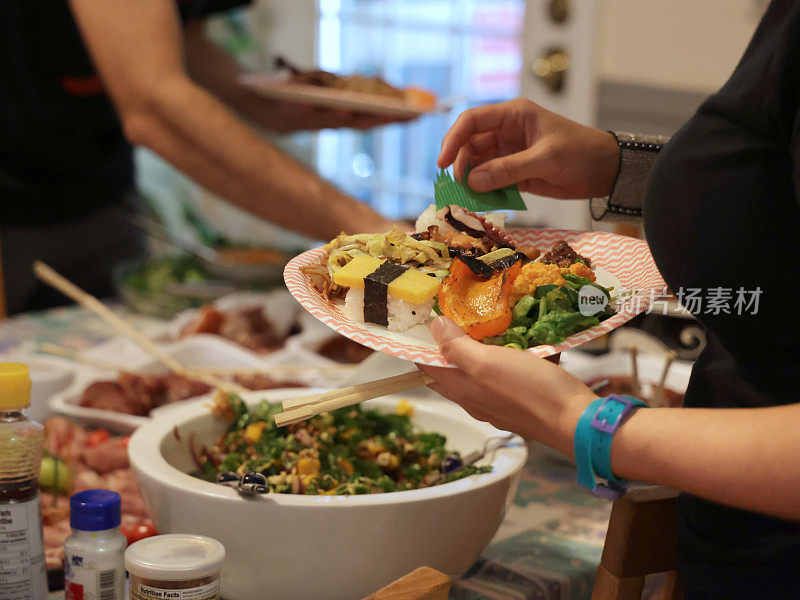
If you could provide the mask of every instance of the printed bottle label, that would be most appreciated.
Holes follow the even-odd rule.
[[[124,572],[123,568],[100,570],[91,558],[76,552],[67,552],[65,558],[65,600],[124,600]]]
[[[43,545],[39,498],[38,493],[32,499],[22,502],[0,504],[0,599],[5,600],[39,600],[47,597],[46,565]]]
[[[184,589],[165,589],[146,585],[139,583],[131,586],[130,593],[131,600],[219,600],[219,580],[201,586]]]

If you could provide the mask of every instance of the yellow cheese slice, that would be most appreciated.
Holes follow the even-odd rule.
[[[429,276],[415,269],[409,269],[396,279],[391,282],[388,287],[388,294],[393,297],[407,302],[419,304],[429,301],[435,296],[439,289],[440,282],[437,278]]]
[[[364,279],[370,274],[377,270],[386,259],[377,258],[369,256],[356,256],[346,265],[333,274],[333,281],[338,285],[360,289],[364,289]]]
[[[430,300],[436,295],[440,283],[437,278],[426,275],[420,271],[410,268],[390,283],[387,291],[390,296],[409,302],[419,304]],[[379,268],[385,259],[366,256],[359,256],[353,258],[349,263],[334,273],[333,280],[338,285],[360,289],[364,289],[364,279]]]

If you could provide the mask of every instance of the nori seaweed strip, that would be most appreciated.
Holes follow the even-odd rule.
[[[455,256],[460,260],[476,275],[486,280],[490,279],[494,275],[494,271],[491,266],[476,258],[465,254],[460,254]]]
[[[409,268],[392,263],[387,260],[375,271],[365,277],[364,284],[364,321],[388,327],[388,287],[391,282],[402,275]]]
[[[489,266],[495,271],[501,271],[510,267],[520,260],[524,261],[527,260],[527,256],[520,252],[515,252],[515,253],[489,263]]]

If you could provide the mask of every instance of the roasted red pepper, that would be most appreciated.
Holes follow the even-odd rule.
[[[90,448],[98,445],[109,439],[110,435],[108,431],[101,429],[96,430],[92,431],[87,435],[85,445]]]
[[[451,262],[449,275],[441,283],[438,294],[438,304],[444,315],[454,321],[472,337],[477,340],[501,334],[510,327],[512,320],[512,310],[509,302],[512,285],[522,266],[521,260],[485,279],[473,272],[463,261],[456,257]]]

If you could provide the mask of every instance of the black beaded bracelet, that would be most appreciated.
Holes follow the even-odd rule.
[[[616,132],[608,131],[615,139],[619,148],[619,162],[617,172],[608,199],[592,199],[591,206],[592,217],[598,221],[608,214],[616,215],[620,217],[633,218],[641,217],[643,213],[641,206],[646,185],[647,174],[657,154],[662,150],[664,144],[658,141],[627,139],[621,141]],[[623,198],[631,200],[630,204],[613,200],[619,196],[619,185],[623,185]]]

